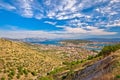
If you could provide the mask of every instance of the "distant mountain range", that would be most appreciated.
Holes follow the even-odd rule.
[[[50,39],[45,38],[28,38],[16,39],[6,38],[4,39],[14,40],[12,41],[16,41],[29,42],[33,43],[36,42],[34,43],[41,42],[42,42]]]
[[[98,42],[120,42],[120,38],[86,38],[88,39],[84,39],[86,40]]]
[[[18,41],[27,42],[34,43],[47,42],[51,42],[52,40],[52,43],[56,42],[57,40],[57,42],[65,40],[69,40],[67,41],[71,40],[69,41],[73,40],[77,40],[88,41],[101,42],[120,42],[120,38],[93,38],[79,39],[55,39],[41,38],[27,38],[17,39],[5,38],[6,39],[13,40],[14,41]]]

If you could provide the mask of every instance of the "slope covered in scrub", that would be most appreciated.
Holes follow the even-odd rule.
[[[25,79],[23,80],[31,79],[35,79],[38,75],[40,76],[45,74],[54,67],[60,66],[61,61],[56,58],[53,58],[53,59],[50,57],[41,53],[36,50],[31,49],[29,46],[24,43],[20,42],[15,42],[3,39],[0,39],[0,78],[13,79]]]
[[[116,44],[116,45],[109,46],[105,46],[98,55],[95,56],[91,58],[89,58],[83,62],[82,62],[79,64],[74,65],[69,68],[68,71],[61,72],[56,74],[53,74],[53,78],[56,80],[120,80],[120,44]]]
[[[49,46],[33,44],[20,42],[7,40],[5,39],[0,39],[0,79],[4,79],[11,80],[11,79],[16,80],[29,80],[41,79],[42,76],[46,76],[46,75],[54,73],[54,70],[58,70],[59,71],[58,69],[63,68],[66,66],[69,68],[71,64],[74,65],[79,63],[84,59],[88,58],[92,58],[96,53],[94,52],[79,48],[59,46]]]

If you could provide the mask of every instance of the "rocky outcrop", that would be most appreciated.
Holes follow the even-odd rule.
[[[115,55],[110,55],[106,57],[105,58],[98,61],[93,64],[88,66],[81,70],[75,71],[74,74],[65,76],[65,74],[63,74],[62,79],[63,80],[99,80],[98,77],[103,76],[103,75],[112,71],[112,67],[114,63],[116,60],[115,59]],[[57,80],[62,80],[60,79],[54,79]],[[66,78],[63,77],[64,75],[65,77]]]
[[[97,62],[90,66],[85,68],[85,69],[75,72],[75,74],[73,76],[72,80],[92,80],[107,73],[111,71],[112,71],[112,65],[114,61],[115,61],[114,56],[109,56],[105,58],[104,59]]]

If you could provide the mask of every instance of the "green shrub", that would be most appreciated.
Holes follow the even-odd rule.
[[[0,70],[0,74],[2,71],[3,70]]]
[[[105,46],[98,55],[99,56],[103,56],[101,55],[106,56],[108,55],[112,52],[114,52],[118,50],[119,48],[120,50],[120,44],[115,44],[117,45],[113,45]]]
[[[94,56],[90,55],[89,55],[87,59],[88,60],[90,60],[94,58]]]
[[[10,73],[13,77],[15,75],[15,71],[13,70],[12,69]]]
[[[65,65],[69,65],[69,62],[66,62],[66,61],[61,64]]]
[[[11,80],[13,77],[13,75],[9,74],[8,75],[8,76]]]
[[[48,73],[47,74],[47,75],[51,75],[56,74],[62,71],[66,70],[66,68],[64,67],[60,67],[56,68],[50,72]]]
[[[34,76],[35,76],[38,74],[34,71],[30,73]]]
[[[12,80],[12,78],[8,78],[8,80]]]
[[[19,66],[21,67],[16,68],[18,69],[18,73],[22,75],[23,75],[24,72],[22,71],[24,70],[23,67]]]
[[[15,74],[15,71],[14,70],[10,70],[8,76],[8,77],[12,79]]]
[[[5,80],[4,76],[3,78],[2,76],[1,80]]]
[[[62,76],[62,80],[65,80],[67,77],[67,75],[63,75],[65,76]]]
[[[72,61],[70,64],[72,65],[79,64],[79,61]]]
[[[116,75],[116,78],[120,78],[120,75]]]
[[[16,78],[19,79],[20,79],[20,74],[17,74]]]
[[[64,65],[69,65],[67,66],[71,65],[75,65],[83,62],[79,60],[75,61],[69,62],[63,62]]]
[[[28,75],[28,70],[26,69],[24,69],[23,72],[25,75]]]

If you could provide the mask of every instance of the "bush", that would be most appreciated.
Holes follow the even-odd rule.
[[[106,56],[108,55],[112,52],[114,52],[118,50],[119,48],[120,50],[120,44],[115,44],[117,45],[113,45],[105,46],[98,55],[99,56],[103,56],[101,55]]]
[[[25,75],[28,75],[28,70],[26,69],[24,69],[23,72]]]
[[[13,75],[9,74],[8,75],[8,76],[11,80],[13,77]]]
[[[2,76],[1,80],[5,80],[4,76],[3,78]]]
[[[34,76],[35,76],[38,74],[34,71],[30,73]]]
[[[18,67],[18,70],[19,74],[23,75],[24,71],[23,73],[23,67],[19,66],[21,67]]]
[[[20,74],[17,74],[16,78],[19,79],[20,79]]]
[[[38,80],[52,80],[54,79],[50,79],[49,77],[42,77]]]
[[[69,64],[74,65],[81,63],[79,62],[81,61],[76,60],[78,61],[73,61]]]
[[[64,65],[69,65],[71,63],[64,61],[66,62],[61,63]]]
[[[63,62],[62,64],[70,66],[71,65],[75,65],[83,62],[79,60],[76,61],[68,62]]]
[[[88,60],[90,60],[94,58],[94,56],[90,55],[89,55],[87,59]]]
[[[48,75],[59,73],[57,72],[61,71],[61,68],[57,68],[55,69],[47,74],[50,74]]]
[[[120,78],[120,75],[116,75],[116,78]]]
[[[10,70],[9,75],[8,73],[8,77],[12,79],[15,74],[15,71],[14,70]]]
[[[15,75],[15,71],[13,70],[12,69],[10,73],[13,77]]]

